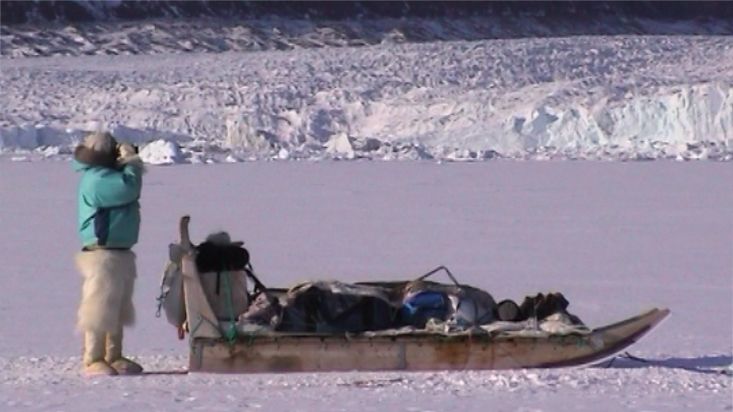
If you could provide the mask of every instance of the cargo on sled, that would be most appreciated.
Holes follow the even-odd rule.
[[[447,268],[440,267],[412,281],[363,282],[350,284],[333,281],[306,282],[287,289],[266,287],[256,276],[249,262],[249,255],[240,242],[232,242],[226,233],[213,235],[199,245],[192,244],[188,232],[189,216],[180,220],[180,243],[170,245],[170,259],[163,279],[159,301],[169,322],[177,327],[181,340],[188,333],[190,346],[189,371],[231,373],[345,371],[508,369],[566,367],[595,363],[618,353],[638,340],[668,316],[670,310],[655,308],[611,325],[590,329],[567,310],[568,302],[560,293],[543,294],[527,297],[520,305],[508,299],[497,303],[490,294],[480,289],[459,283]],[[448,275],[452,283],[438,283],[427,278],[441,271]],[[247,286],[250,281],[254,286],[251,293]]]

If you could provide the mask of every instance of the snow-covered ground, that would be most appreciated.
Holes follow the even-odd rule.
[[[209,231],[227,228],[236,239],[245,240],[261,279],[271,285],[287,285],[310,277],[356,280],[412,277],[446,263],[461,280],[489,290],[495,297],[521,299],[525,294],[551,290],[563,291],[571,303],[570,309],[592,327],[613,322],[652,306],[669,306],[673,316],[629,351],[653,361],[649,364],[617,359],[609,368],[510,371],[506,372],[354,373],[235,376],[156,374],[133,378],[85,379],[79,374],[79,336],[72,331],[80,284],[71,259],[78,248],[75,231],[75,176],[67,161],[49,161],[34,163],[0,162],[0,212],[2,275],[0,279],[0,410],[260,410],[547,411],[561,410],[730,411],[733,407],[731,377],[719,372],[730,367],[733,351],[733,170],[727,162],[492,162],[437,164],[433,162],[263,162],[210,166],[151,167],[145,181],[136,304],[139,324],[128,333],[127,348],[152,372],[177,372],[186,367],[186,346],[164,320],[154,318],[157,289],[169,242],[176,238],[176,221],[182,213],[191,213],[193,238],[200,239]]]
[[[733,39],[728,36],[631,36],[625,35],[465,41],[322,48],[281,51],[0,59],[0,155],[17,160],[66,157],[84,130],[107,128],[121,137],[143,143],[156,142],[142,152],[147,161],[157,163],[238,162],[250,159],[316,159],[333,158],[479,160],[499,157],[525,159],[704,159],[731,160],[733,156]]]

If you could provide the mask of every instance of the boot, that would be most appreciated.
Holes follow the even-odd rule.
[[[143,370],[142,366],[133,361],[122,356],[122,346],[123,334],[121,329],[116,333],[107,334],[106,347],[106,361],[119,375],[132,375],[141,374]]]
[[[86,332],[84,338],[83,364],[84,366],[83,373],[87,376],[109,376],[118,375],[117,371],[108,364],[104,359],[105,347],[105,333],[90,332]]]

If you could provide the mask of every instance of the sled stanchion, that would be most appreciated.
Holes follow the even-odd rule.
[[[217,320],[217,318],[210,304],[207,299],[201,283],[195,260],[197,251],[191,242],[188,228],[190,220],[190,216],[183,216],[180,220],[179,226],[181,246],[184,252],[181,261],[181,273],[183,277],[183,286],[185,303],[186,317],[190,326],[193,319],[200,321],[191,328],[190,335],[191,342],[197,338],[209,338],[218,339],[224,335],[219,325],[209,319]]]
[[[184,250],[188,252],[192,248],[192,244],[190,240],[189,229],[190,216],[186,215],[180,218],[179,225],[180,243]]]

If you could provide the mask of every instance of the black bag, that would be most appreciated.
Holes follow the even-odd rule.
[[[346,332],[355,333],[388,329],[393,327],[396,309],[387,300],[366,294],[354,294],[335,291],[326,284],[308,284],[291,292],[283,313],[283,317],[278,330],[295,332],[294,331],[329,333]]]
[[[550,293],[546,295],[540,293],[534,296],[527,296],[519,307],[522,314],[522,320],[525,320],[531,317],[535,317],[539,320],[542,320],[553,314],[560,312],[566,312],[569,303],[565,297],[560,293]]]
[[[195,261],[199,273],[213,272],[238,271],[244,270],[249,263],[249,253],[245,248],[240,245],[235,243],[229,244],[218,244],[207,240],[196,247],[197,253]]]

